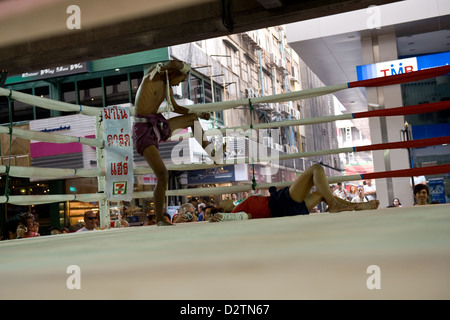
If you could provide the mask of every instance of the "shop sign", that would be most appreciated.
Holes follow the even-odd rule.
[[[134,181],[133,170],[133,145],[131,141],[131,128],[129,108],[115,106],[103,108],[103,120],[104,126],[105,148],[106,180],[106,192],[110,201],[131,201]]]
[[[432,202],[442,203],[446,203],[446,195],[445,190],[444,179],[442,178],[436,178],[434,179],[429,179],[429,183],[430,197]]]
[[[49,118],[30,121],[30,130],[35,131],[54,133],[78,137],[95,137],[94,132],[95,125],[93,117],[80,114],[74,115]],[[81,153],[83,152],[83,145],[77,142],[69,143],[59,143],[43,142],[31,140],[30,143],[30,156],[34,161],[33,166],[46,166],[39,161],[45,161],[45,158],[68,154]],[[95,147],[94,150],[94,154],[91,160],[95,160]]]
[[[16,75],[11,75],[8,79],[8,84],[29,81],[39,80],[51,78],[77,74],[89,72],[89,66],[88,62],[80,62],[76,63],[47,68],[42,69],[23,73]]]
[[[450,64],[450,52],[441,53],[395,60],[387,61],[378,63],[358,66],[356,67],[357,71],[357,81],[394,75],[438,67],[445,66]]]

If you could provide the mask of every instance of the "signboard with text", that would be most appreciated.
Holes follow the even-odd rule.
[[[134,181],[133,170],[133,145],[131,139],[131,125],[130,121],[129,108],[113,106],[109,107],[103,109],[104,134],[105,140],[106,178],[106,192],[110,201],[131,201]]]
[[[446,197],[444,179],[442,178],[436,178],[432,179],[429,179],[429,183],[430,197],[432,202],[439,203],[446,203]]]
[[[357,66],[357,79],[358,81],[388,76],[422,70],[449,65],[450,63],[450,52],[445,52],[434,54],[421,56],[389,61],[372,64]]]

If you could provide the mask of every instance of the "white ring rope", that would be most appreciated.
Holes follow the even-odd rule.
[[[251,126],[249,125],[233,127],[219,128],[210,130],[206,130],[205,133],[207,136],[216,135],[218,130],[223,134],[239,130],[247,130],[251,129],[258,130],[285,127],[305,125],[318,124],[336,121],[339,120],[352,120],[353,118],[352,114],[341,114],[343,115],[326,116],[311,118],[298,119],[281,121],[277,121],[265,123],[258,123]]]
[[[100,139],[80,137],[70,136],[51,133],[28,130],[12,127],[12,134],[19,137],[30,140],[34,140],[38,141],[56,143],[68,143],[77,142],[89,146],[100,148],[104,148],[104,141]],[[0,133],[9,134],[9,127],[4,126],[0,126]]]
[[[222,164],[169,164],[166,166],[168,171],[184,171],[204,169],[237,164],[251,164],[268,162],[280,160],[285,160],[335,154],[353,152],[355,152],[351,146],[346,148],[332,149],[318,151],[284,154],[279,154],[279,152],[272,150],[276,155],[275,156],[251,157],[234,158],[230,160],[225,159]],[[105,170],[100,168],[90,169],[71,169],[49,168],[11,166],[9,174],[12,176],[25,178],[29,177],[50,178],[90,177],[94,177],[105,176]],[[135,175],[141,175],[154,173],[150,167],[135,167],[133,171]],[[7,166],[0,165],[0,173],[6,173]]]
[[[14,100],[20,101],[27,104],[40,107],[47,109],[68,112],[79,112],[86,115],[93,116],[100,116],[102,112],[101,108],[87,106],[77,105],[36,96],[16,91],[3,88],[0,88],[0,96],[4,96],[9,97],[11,93],[11,98]]]
[[[7,196],[0,196],[0,203],[9,203],[17,205],[35,205],[69,201],[93,202],[97,202],[106,199],[107,195],[100,193],[96,193],[94,194],[74,194],[52,195],[11,195],[7,200]]]
[[[250,104],[254,104],[292,101],[320,96],[333,93],[337,91],[349,88],[349,84],[345,83],[330,86],[267,96],[242,99],[233,101],[228,101],[186,106],[190,113],[220,111]],[[96,116],[97,122],[102,113],[102,108],[77,105],[31,95],[7,89],[0,88],[0,96],[6,96],[27,104],[53,110],[69,112],[77,112],[91,116]],[[0,203],[27,204],[39,204],[66,201],[99,202],[105,202],[107,197],[105,193],[100,192],[95,194],[42,195],[12,196],[0,196]],[[9,175],[28,176],[44,175],[48,177],[84,176],[89,177],[95,176],[100,178],[105,176],[104,169],[62,169],[15,167],[9,167]],[[73,142],[78,142],[95,147],[99,150],[104,147],[103,139],[93,139],[38,132],[14,128],[12,134],[19,135],[26,139],[60,143]],[[207,135],[213,135],[231,130],[242,129],[266,129],[284,126],[293,126],[351,119],[353,118],[351,114],[328,116],[311,119],[301,119],[270,123],[255,124],[251,127],[247,126],[209,130]],[[256,187],[250,183],[245,185],[226,187],[167,190],[166,196],[179,195],[183,196],[194,195],[209,195],[242,192],[251,190]],[[290,154],[276,155],[275,160],[281,160],[354,151],[353,147],[337,149]],[[362,175],[328,177],[329,183],[360,180]],[[266,189],[272,186],[278,187],[291,185],[293,181],[257,184],[256,189]],[[273,157],[262,157],[258,158],[244,158],[245,163],[262,162],[275,159]],[[153,197],[153,191],[147,192],[133,192],[133,198]],[[189,170],[195,166],[189,165],[182,166],[178,165],[167,166],[168,170]],[[135,168],[134,173],[139,174],[146,172],[151,172],[151,168]],[[9,127],[0,127],[0,133],[9,133]],[[7,166],[0,166],[0,172],[7,172]],[[207,165],[203,164],[195,167],[216,167],[216,165]],[[130,115],[134,114],[135,109],[131,107]],[[101,134],[96,137],[102,138]]]
[[[38,178],[57,178],[80,177],[92,177],[105,176],[105,171],[99,168],[89,169],[69,169],[55,168],[33,167],[11,166],[9,170],[9,175],[11,176],[23,178]],[[7,173],[7,166],[3,165],[0,165],[0,173]]]
[[[215,195],[219,195],[249,191],[253,190],[252,184],[247,184],[236,186],[217,187],[211,188],[194,188],[171,190],[166,190],[166,196],[194,196]],[[356,181],[361,180],[361,175],[350,175],[346,176],[327,177],[330,184],[335,183],[349,181]],[[259,190],[268,189],[272,186],[278,187],[288,187],[295,181],[281,181],[283,182],[260,183],[257,184],[256,189]],[[133,198],[144,198],[153,197],[154,193],[153,191],[146,191],[142,192],[133,192]]]
[[[9,96],[11,93],[11,98],[31,105],[53,110],[71,112],[79,112],[86,115],[95,116],[100,116],[102,111],[101,108],[87,106],[77,105],[31,95],[8,89],[0,88],[0,96]],[[251,102],[254,104],[292,101],[302,99],[310,98],[332,93],[344,89],[348,89],[348,84],[346,83],[318,88],[316,88],[303,90],[267,96],[251,98]],[[247,97],[246,99],[191,105],[184,107],[188,108],[190,113],[220,111],[233,108],[244,105],[248,105],[249,100]],[[130,110],[130,115],[134,115],[135,111],[133,106]]]
[[[348,89],[348,85],[346,82],[345,84],[341,84],[317,88],[303,90],[286,93],[271,95],[267,96],[257,97],[250,98],[253,105],[254,104],[265,103],[284,102],[297,100],[315,97],[328,94],[345,89]],[[249,101],[249,97],[245,99],[201,104],[185,106],[191,113],[200,112],[220,111],[233,108],[244,105],[248,105]]]

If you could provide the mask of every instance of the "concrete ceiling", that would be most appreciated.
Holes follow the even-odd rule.
[[[378,29],[367,29],[365,20],[364,11],[354,12],[348,12],[339,16],[312,20],[287,25],[287,38],[289,44],[326,86],[348,82],[357,81],[356,66],[363,65],[361,39],[394,33],[397,37],[398,57],[450,51],[450,15],[444,15],[432,17],[431,13],[423,13],[427,18],[410,21],[395,16],[400,10],[390,10],[395,19],[386,16],[386,12],[382,12],[386,25]],[[364,88],[355,88],[336,92],[335,95],[345,108],[342,113],[355,113],[369,110]],[[354,125],[367,137],[371,136],[367,121],[360,121]],[[413,3],[420,0],[414,0],[410,2],[404,1],[392,4],[388,4],[384,7],[391,7],[402,6],[403,10],[408,7],[408,3]],[[301,34],[304,29],[315,31]],[[414,14],[410,14],[411,20],[416,18]],[[439,8],[446,13],[448,8]],[[346,26],[342,21],[349,21]],[[328,27],[323,24],[325,19]],[[426,6],[426,2],[421,3]],[[361,19],[358,24],[357,19]]]
[[[329,85],[357,81],[356,66],[363,65],[361,41],[362,38],[385,34],[393,32],[397,35],[398,57],[450,51],[450,15],[445,17],[433,18],[405,23],[373,30],[365,30],[299,41],[289,42],[289,44],[325,85]],[[364,89],[356,88],[337,92],[336,96],[346,109],[345,113],[367,111],[367,103]],[[289,39],[289,25],[288,27],[288,41]]]
[[[79,11],[79,15],[69,7],[75,2],[71,0],[2,0],[0,4],[0,68],[4,68],[13,74],[66,64],[76,61],[87,61],[206,39],[267,27],[295,22],[365,8],[371,5],[380,5],[393,2],[395,0],[305,0],[301,1],[289,0],[170,0],[160,1],[138,0],[82,0],[76,1]],[[67,22],[73,22],[78,16],[81,29],[69,29]]]

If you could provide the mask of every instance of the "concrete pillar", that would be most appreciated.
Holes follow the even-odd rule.
[[[396,37],[395,33],[380,35],[374,35],[362,39],[363,64],[369,64],[398,59]],[[380,208],[386,207],[391,204],[394,197],[398,197],[403,205],[413,205],[413,195],[409,178],[387,178],[376,180],[377,198],[380,202]],[[372,144],[401,141],[401,134],[400,130],[404,130],[404,116],[389,117],[371,118],[369,120]],[[408,154],[406,149],[397,149],[393,150],[373,151],[374,171],[377,172],[404,169],[409,169],[409,163]],[[370,104],[379,105],[379,109],[398,107],[402,106],[402,97],[400,85],[389,86],[376,88],[366,88],[368,105],[371,110]]]

